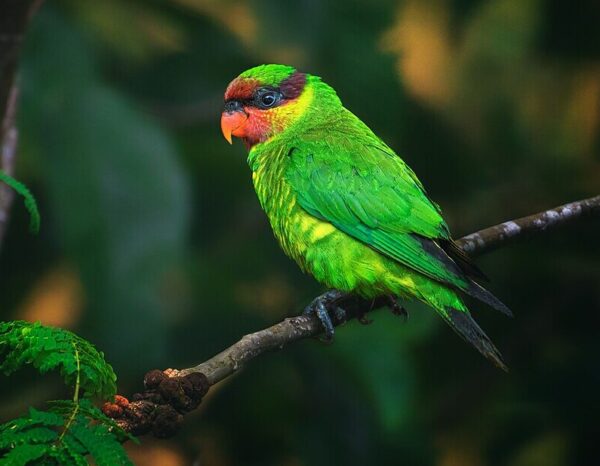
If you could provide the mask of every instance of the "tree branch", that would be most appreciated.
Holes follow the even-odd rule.
[[[570,203],[542,212],[502,223],[465,236],[457,241],[458,245],[467,253],[472,256],[491,251],[501,246],[503,247],[513,242],[547,230],[571,223],[575,220],[584,217],[595,215],[600,215],[600,195],[594,197]]]
[[[266,352],[281,349],[295,341],[319,335],[323,329],[317,317],[303,315],[286,319],[268,328],[244,336],[239,341],[210,359],[196,366],[180,370],[169,369],[165,371],[155,370],[148,373],[144,379],[145,391],[133,395],[132,402],[120,396],[114,403],[107,403],[104,407],[105,413],[116,419],[118,424],[131,433],[139,435],[150,432],[159,437],[167,437],[175,432],[183,420],[183,414],[196,408],[209,387],[232,375],[253,359]],[[459,239],[457,243],[464,251],[472,255],[484,253],[505,245],[515,240],[543,232],[588,216],[600,216],[600,195],[487,228]],[[333,296],[326,294],[330,301],[346,311],[344,317],[333,316],[333,324],[337,326],[352,318],[360,318],[372,310],[389,305],[385,296],[374,300],[366,300],[351,294],[338,293]]]
[[[18,135],[16,124],[16,116],[18,96],[18,90],[15,79],[21,46],[29,20],[41,5],[44,0],[3,0],[0,6],[0,113],[1,117],[0,134],[0,170],[12,176],[14,169],[17,149]],[[7,186],[0,184],[0,245],[2,244],[8,223],[10,209],[14,196],[13,191]]]
[[[15,122],[18,91],[16,85],[12,85],[7,100],[4,115],[0,129],[0,170],[9,175],[13,175],[17,146],[18,134]],[[0,183],[0,246],[2,245],[8,222],[10,207],[14,197],[14,192],[6,185]]]

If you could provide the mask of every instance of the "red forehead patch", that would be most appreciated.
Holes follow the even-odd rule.
[[[247,79],[237,78],[230,83],[225,92],[224,100],[246,100],[251,99],[255,90],[260,84],[257,80],[251,79]]]

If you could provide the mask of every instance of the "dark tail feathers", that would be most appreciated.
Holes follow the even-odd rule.
[[[477,267],[466,254],[452,240],[442,239],[433,240],[417,235],[413,235],[416,239],[420,241],[423,250],[441,262],[449,272],[462,279],[467,283],[463,286],[458,286],[451,281],[441,282],[455,287],[461,291],[483,302],[508,316],[512,317],[512,313],[507,306],[503,303],[490,292],[474,281],[474,279],[488,279]]]
[[[490,292],[477,283],[470,279],[466,289],[463,289],[464,292],[473,297],[481,301],[495,309],[510,317],[513,317],[513,315],[509,308],[497,298]]]
[[[453,239],[437,239],[437,242],[444,251],[458,266],[467,276],[476,280],[483,280],[489,283],[489,279],[473,261],[457,244]]]
[[[461,336],[464,340],[472,345],[485,357],[503,370],[508,372],[508,368],[505,364],[499,351],[485,333],[473,319],[467,311],[461,311],[451,308],[445,308],[448,316],[446,320],[456,333]]]

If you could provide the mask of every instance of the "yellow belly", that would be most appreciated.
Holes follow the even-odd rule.
[[[382,255],[363,243],[339,230],[332,224],[314,217],[300,208],[293,208],[283,229],[274,228],[275,234],[286,254],[295,260],[304,271],[309,273],[326,286],[344,291],[352,291],[367,297],[373,297],[389,293],[396,293],[400,290],[405,291],[404,295],[414,296],[415,285],[412,274],[398,263]]]

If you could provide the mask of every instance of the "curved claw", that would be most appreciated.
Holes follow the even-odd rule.
[[[362,316],[357,317],[358,322],[363,325],[368,325],[374,322],[374,320],[367,317],[366,314],[360,315]]]
[[[388,302],[388,306],[394,315],[402,317],[405,323],[409,319],[409,314],[407,310],[403,306],[399,304],[396,297],[392,295],[387,295]]]
[[[325,333],[324,341],[328,342],[332,342],[335,332],[333,322],[329,312],[328,307],[332,307],[336,321],[344,321],[346,314],[344,310],[337,306],[333,307],[338,299],[342,296],[341,292],[335,290],[331,290],[313,300],[313,302],[304,309],[303,314],[306,315],[316,314],[320,321],[324,329]]]
[[[324,328],[325,332],[325,341],[329,342],[333,340],[334,334],[335,332],[332,320],[331,319],[325,306],[321,302],[317,307],[317,315],[321,322]]]

